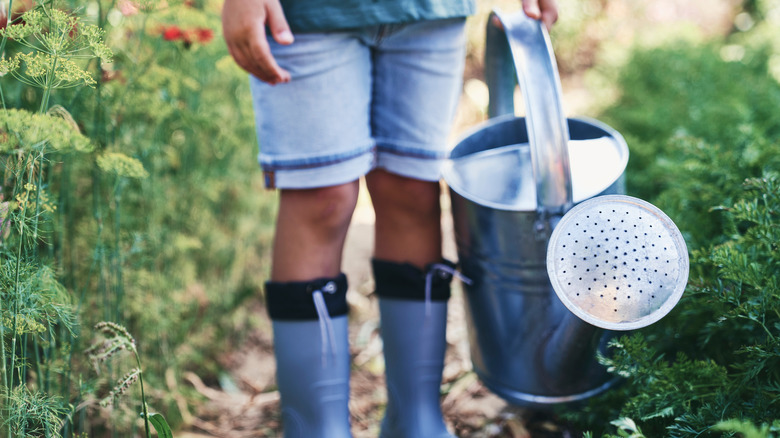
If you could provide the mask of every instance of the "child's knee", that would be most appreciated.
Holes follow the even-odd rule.
[[[393,209],[402,210],[409,213],[423,216],[439,214],[439,208],[440,187],[438,182],[425,181],[407,178],[387,173],[372,175],[372,179],[369,183],[369,188],[374,205],[378,210],[387,209]]]
[[[328,229],[346,227],[349,223],[356,204],[358,192],[357,182],[353,184],[346,184],[337,186],[300,190],[283,190],[282,195],[282,209],[305,219],[312,227]]]

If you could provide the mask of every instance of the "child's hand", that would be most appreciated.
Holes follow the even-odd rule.
[[[522,0],[522,7],[527,16],[534,19],[541,20],[549,31],[558,18],[558,12],[557,5],[555,0]]]
[[[290,82],[290,73],[279,67],[271,53],[266,36],[266,23],[275,41],[281,44],[291,44],[294,38],[289,27],[280,4],[278,0],[225,0],[222,13],[223,34],[230,53],[239,66],[262,81],[272,84]]]

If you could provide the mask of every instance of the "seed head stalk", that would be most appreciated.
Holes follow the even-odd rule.
[[[37,260],[38,247],[37,243],[39,224],[39,217],[41,213],[41,191],[43,186],[42,181],[44,169],[44,153],[45,143],[43,143],[40,150],[37,153],[38,166],[37,179],[35,187],[35,213],[33,217],[32,236],[33,240],[32,248],[33,258]],[[34,343],[36,359],[35,363],[36,373],[36,377],[38,381],[39,388],[43,388],[43,375],[41,371],[41,362],[39,359],[39,352],[37,346],[37,339]],[[27,334],[25,333],[23,337],[23,342],[22,346],[23,350],[22,358],[26,357],[27,344]],[[23,362],[20,367],[19,376],[21,382],[22,375],[26,375],[27,362]],[[35,157],[30,167],[30,179],[34,178],[35,160]]]
[[[135,358],[137,368],[139,371],[138,375],[141,394],[142,411],[144,422],[145,434],[146,438],[151,438],[151,431],[149,425],[149,414],[145,396],[145,391],[143,375],[143,370],[140,359],[140,356],[137,350],[134,340],[130,343],[130,348]]]
[[[45,81],[46,85],[43,89],[43,95],[41,100],[41,104],[39,108],[39,113],[45,113],[48,109],[49,102],[54,81],[55,72],[58,62],[58,57],[53,55],[53,61],[49,70],[47,73]]]
[[[143,369],[141,368],[140,357],[135,349],[133,350],[136,360],[137,366],[139,370],[139,380],[141,395],[142,408],[146,438],[151,438],[151,434],[149,424],[149,416],[148,409],[145,397],[144,383],[143,376]]]
[[[116,294],[115,298],[116,302],[114,307],[117,314],[118,319],[121,315],[121,310],[123,306],[124,294],[122,270],[122,255],[120,249],[121,212],[122,188],[122,178],[117,176],[114,191],[114,240],[114,250],[113,254],[115,274]]]
[[[32,232],[33,240],[33,254],[37,259],[37,249],[38,245],[35,243],[38,237],[39,221],[39,216],[41,213],[41,192],[43,185],[44,162],[45,148],[46,144],[43,143],[39,152],[38,153],[39,167],[36,184],[35,213],[33,220],[33,228]]]

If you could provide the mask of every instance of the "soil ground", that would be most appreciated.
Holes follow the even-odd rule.
[[[279,396],[274,383],[275,364],[273,359],[270,324],[261,301],[254,304],[259,321],[240,351],[235,351],[223,360],[227,375],[219,388],[207,386],[194,374],[185,376],[189,383],[208,400],[198,411],[184,419],[189,428],[176,434],[180,438],[217,437],[234,438],[280,437]],[[582,436],[553,415],[512,406],[486,389],[471,369],[465,312],[459,281],[455,281],[450,306],[447,337],[448,345],[442,388],[442,405],[447,424],[457,436],[467,438],[498,437],[509,438]],[[359,201],[346,242],[344,269],[350,283],[348,298],[351,308],[350,336],[352,363],[350,408],[354,438],[376,438],[386,402],[381,341],[378,335],[378,313],[369,264],[373,243],[373,212],[368,197],[364,196]],[[659,0],[648,4],[644,16],[638,16],[623,2],[604,3],[609,20],[601,26],[610,26],[615,31],[603,38],[641,40],[642,34],[626,35],[644,29],[657,29],[677,20],[686,20],[710,35],[728,32],[737,0],[696,0]],[[465,90],[459,109],[454,137],[484,119],[485,89],[479,78],[480,65],[467,65]],[[570,115],[586,114],[594,98],[585,83],[583,73],[562,73],[564,107]],[[457,257],[448,207],[449,201],[445,188],[442,200],[445,212],[443,219],[445,257],[455,261]]]

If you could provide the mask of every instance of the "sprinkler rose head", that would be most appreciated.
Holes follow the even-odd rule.
[[[655,206],[637,198],[620,195],[608,195],[593,198],[575,206],[563,217],[554,230],[548,244],[547,271],[556,294],[569,310],[583,320],[595,326],[611,330],[633,330],[652,324],[668,314],[681,298],[688,280],[689,262],[686,245],[680,232],[671,219]]]

